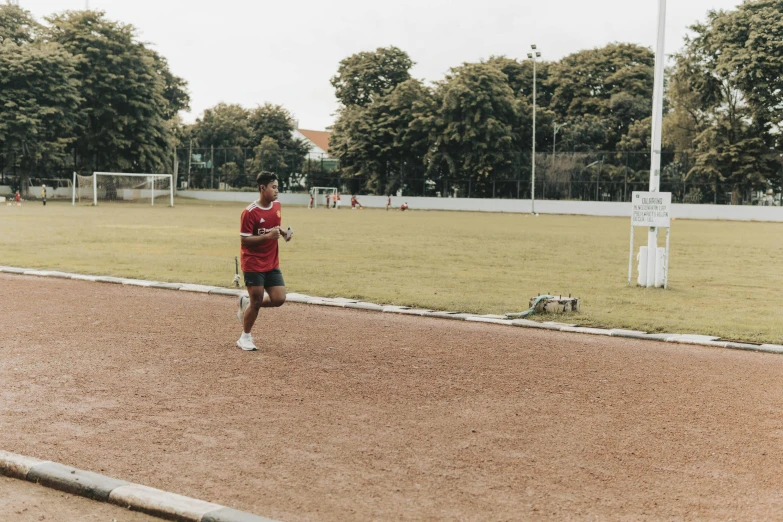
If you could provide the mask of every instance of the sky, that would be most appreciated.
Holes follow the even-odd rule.
[[[268,102],[287,107],[303,129],[323,130],[333,123],[337,104],[330,81],[343,58],[355,53],[393,45],[405,50],[416,63],[411,75],[428,82],[441,80],[450,67],[499,55],[525,59],[531,44],[536,44],[544,60],[556,60],[579,50],[604,46],[612,42],[630,42],[654,48],[657,28],[658,0],[481,0],[404,0],[377,2],[372,0],[290,1],[248,0],[19,0],[19,5],[39,17],[66,10],[89,8],[103,10],[109,18],[136,26],[140,38],[168,59],[173,73],[188,80],[192,110],[182,116],[187,123],[196,120],[204,110],[220,102],[237,103],[249,108]],[[708,10],[733,9],[740,0],[668,0],[667,12],[666,53],[678,52],[691,24],[705,19]]]

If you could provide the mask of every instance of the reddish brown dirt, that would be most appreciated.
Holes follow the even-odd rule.
[[[63,463],[287,521],[321,520],[716,519],[783,519],[783,356],[561,333],[301,305],[265,311],[255,331],[263,352],[243,353],[233,346],[239,332],[234,298],[53,279],[0,275],[0,449]]]
[[[141,513],[133,512],[121,507],[67,494],[29,482],[0,476],[0,520],[18,522],[160,522],[159,518],[152,517]]]

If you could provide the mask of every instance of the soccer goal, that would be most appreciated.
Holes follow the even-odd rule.
[[[332,198],[338,193],[338,189],[333,187],[312,187],[310,192],[313,197],[314,207],[326,205],[326,197],[328,194],[330,198],[330,202],[332,202]]]
[[[98,201],[107,202],[148,202],[153,206],[156,199],[166,198],[169,206],[174,206],[173,174],[140,174],[96,172],[90,176],[84,176],[74,173],[72,199],[72,204],[83,203],[98,205]]]

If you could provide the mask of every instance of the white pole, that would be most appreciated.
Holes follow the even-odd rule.
[[[665,61],[665,36],[666,14],[666,0],[659,0],[658,28],[657,37],[657,46],[655,59],[654,95],[653,104],[652,127],[651,164],[649,191],[657,193],[660,189],[661,151],[662,135],[663,105]],[[650,227],[648,233],[648,244],[647,287],[654,286],[655,276],[655,263],[657,247],[657,236],[658,232],[655,227]]]
[[[97,206],[97,173],[94,172],[93,177],[93,186],[94,206]]]
[[[170,179],[170,206],[173,207],[174,205],[174,176],[172,175]]]
[[[664,269],[664,289],[668,288],[669,263],[670,241],[670,235],[671,227],[667,227],[666,242],[665,262]]]
[[[633,264],[634,242],[634,227],[632,223],[630,234],[630,250],[629,254],[628,275],[628,286],[631,287]]]
[[[154,206],[154,198],[155,182],[154,184],[155,177],[153,176],[150,177],[151,181],[151,206]]]
[[[534,70],[533,95],[533,109],[532,154],[532,164],[531,187],[531,213],[535,215],[535,181],[536,157],[535,159],[536,151],[536,93],[537,95],[536,78],[537,74],[536,69],[536,54],[534,50],[533,57]]]
[[[72,206],[75,206],[76,192],[77,175],[75,171],[73,174],[72,195]]]

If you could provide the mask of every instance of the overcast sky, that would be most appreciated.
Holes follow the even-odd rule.
[[[632,42],[653,48],[655,41],[658,0],[477,0],[404,0],[380,2],[369,0],[296,0],[292,1],[246,0],[89,0],[90,8],[104,10],[110,18],[135,25],[142,40],[149,42],[169,60],[172,71],[189,82],[192,111],[184,119],[194,121],[203,111],[221,101],[251,107],[268,102],[282,105],[292,112],[302,128],[321,130],[332,124],[336,105],[329,79],[335,74],[340,60],[354,53],[391,45],[404,49],[416,63],[412,75],[427,81],[439,80],[450,67],[496,55],[523,59],[532,43],[537,44],[545,59],[555,60],[578,50],[603,46],[611,42]],[[710,9],[732,9],[739,0],[668,0],[666,53],[676,52],[681,46],[689,25],[704,18]],[[84,9],[86,0],[20,0],[20,5],[39,17],[68,9]]]

